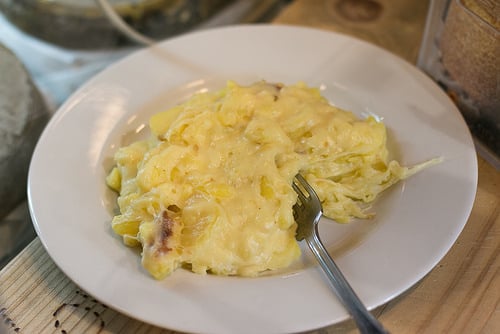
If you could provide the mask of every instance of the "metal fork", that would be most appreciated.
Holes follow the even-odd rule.
[[[294,216],[298,226],[296,235],[296,239],[300,241],[305,239],[308,246],[318,261],[328,278],[335,293],[354,320],[361,333],[389,333],[376,318],[368,311],[354,291],[321,242],[318,232],[318,223],[322,215],[322,208],[320,200],[314,190],[301,174],[297,174],[292,185],[298,196],[297,202],[293,207]]]

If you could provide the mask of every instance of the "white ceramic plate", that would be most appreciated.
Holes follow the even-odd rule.
[[[263,25],[230,27],[194,33],[172,39],[136,53],[105,70],[77,91],[56,113],[42,135],[34,153],[29,175],[29,203],[36,230],[49,254],[61,269],[78,285],[104,303],[128,315],[155,325],[186,332],[237,333],[279,333],[305,331],[329,325],[347,318],[347,314],[330,290],[322,272],[306,250],[301,262],[284,271],[253,279],[229,277],[201,276],[180,269],[162,282],[153,280],[141,267],[138,254],[125,247],[109,228],[116,197],[106,188],[104,179],[112,163],[111,158],[117,147],[147,134],[146,123],[150,115],[186,99],[195,92],[220,89],[228,78],[246,84],[262,79],[289,84],[302,80],[312,86],[319,86],[332,103],[361,115],[374,114],[382,118],[388,129],[393,156],[406,164],[413,164],[441,155],[445,162],[426,170],[382,194],[373,209],[378,214],[373,221],[356,221],[349,225],[341,225],[328,221],[322,223],[321,234],[345,275],[369,309],[383,304],[409,288],[429,272],[451,247],[468,219],[475,195],[477,176],[476,156],[469,132],[457,109],[433,82],[413,66],[385,51],[359,40],[333,33],[297,27]]]

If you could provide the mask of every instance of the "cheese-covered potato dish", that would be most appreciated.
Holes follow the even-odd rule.
[[[112,230],[122,236],[125,245],[142,247],[142,265],[157,279],[163,278],[182,266],[196,273],[211,273],[221,275],[255,276],[264,271],[287,267],[300,256],[300,249],[295,238],[296,225],[292,209],[297,197],[291,186],[294,176],[299,172],[309,181],[321,199],[325,215],[341,223],[348,222],[352,217],[367,218],[371,215],[363,209],[384,189],[423,168],[425,164],[410,168],[402,167],[397,161],[388,161],[385,125],[371,117],[359,119],[352,113],[334,107],[315,89],[301,83],[289,86],[259,82],[249,86],[242,86],[230,81],[223,90],[197,94],[186,102],[152,116],[150,122],[151,138],[118,149],[114,157],[116,165],[107,177],[107,184],[119,194],[117,201],[120,213],[112,219]]]

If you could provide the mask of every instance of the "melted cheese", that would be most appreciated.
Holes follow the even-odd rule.
[[[123,237],[124,243],[130,246],[142,246],[142,264],[156,278],[161,279],[183,265],[198,273],[210,272],[221,275],[255,276],[263,271],[286,267],[299,257],[300,250],[295,238],[296,224],[291,210],[297,198],[290,184],[299,170],[314,187],[322,201],[325,215],[341,222],[347,222],[352,217],[366,218],[370,216],[362,210],[363,203],[372,202],[381,191],[417,170],[404,168],[394,161],[387,162],[386,133],[384,125],[371,118],[361,120],[351,113],[331,106],[318,90],[302,84],[291,86],[274,85],[263,82],[244,87],[230,81],[222,91],[195,95],[187,102],[153,116],[150,120],[151,138],[120,149],[115,156],[116,166],[107,177],[107,184],[119,193],[118,202],[120,212],[112,221],[113,230]]]

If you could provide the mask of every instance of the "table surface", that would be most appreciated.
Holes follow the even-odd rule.
[[[500,277],[499,273],[500,227],[500,172],[478,156],[478,170],[479,174],[477,194],[471,214],[463,231],[449,252],[428,275],[405,293],[373,311],[392,333],[497,333],[500,328]],[[131,333],[174,333],[130,318],[103,305],[80,289],[61,272],[45,251],[40,241],[37,237],[16,257],[0,271],[0,333]],[[295,24],[342,32],[374,43],[396,54],[412,63],[416,63],[427,11],[427,1],[411,0],[392,1],[388,0],[359,0],[355,1],[297,0],[285,7],[274,20],[274,24]],[[318,334],[357,332],[351,320],[330,327],[310,332]]]

